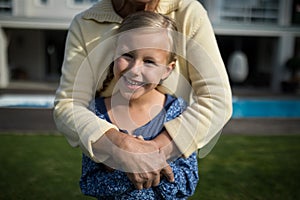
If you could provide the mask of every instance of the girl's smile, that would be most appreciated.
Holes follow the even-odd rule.
[[[144,82],[136,81],[129,78],[123,75],[122,78],[122,79],[124,83],[124,85],[126,85],[129,89],[133,90],[137,90],[138,88],[143,86],[147,84]]]

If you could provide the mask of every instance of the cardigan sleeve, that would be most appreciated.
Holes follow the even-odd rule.
[[[95,77],[95,70],[94,70],[92,64],[88,59],[90,55],[87,52],[87,46],[84,35],[82,33],[81,16],[77,15],[72,22],[67,37],[64,60],[62,68],[62,74],[59,87],[56,93],[54,110],[53,114],[54,120],[58,129],[67,139],[71,146],[75,147],[80,146],[84,153],[95,159],[92,149],[92,143],[96,142],[106,131],[112,128],[116,128],[115,126],[99,118],[90,110],[88,108],[91,101],[94,97],[95,89],[98,81]],[[102,56],[106,56],[105,52]]]
[[[193,152],[200,148],[199,155],[201,158],[208,153],[215,143],[223,127],[231,117],[232,109],[231,90],[226,70],[220,54],[212,27],[206,12],[199,2],[192,0],[185,0],[175,15],[176,21],[180,21],[180,25],[183,33],[187,36],[183,49],[183,55],[185,59],[185,63],[181,62],[181,67],[184,67],[183,71],[186,71],[193,93],[193,100],[187,110],[182,115],[175,119],[165,123],[165,127],[181,152],[187,157]]]

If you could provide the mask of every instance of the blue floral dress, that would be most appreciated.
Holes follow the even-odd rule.
[[[198,166],[196,153],[193,153],[189,158],[181,158],[169,163],[173,171],[175,179],[175,182],[171,183],[164,178],[162,178],[160,183],[158,186],[147,189],[137,190],[127,177],[126,173],[115,169],[113,172],[108,172],[103,165],[104,164],[94,162],[90,158],[83,154],[82,161],[82,175],[80,179],[80,187],[83,194],[105,200],[152,200],[156,200],[165,199],[169,200],[180,199],[186,199],[193,194],[197,185],[199,179],[198,174]],[[181,98],[176,98],[166,94],[166,102],[162,111],[152,120],[145,125],[135,130],[134,135],[142,135],[145,140],[150,140],[157,136],[164,128],[163,123],[175,118],[185,110],[187,106],[186,102]],[[104,102],[103,98],[96,98],[95,103],[95,113],[101,118],[110,121]]]

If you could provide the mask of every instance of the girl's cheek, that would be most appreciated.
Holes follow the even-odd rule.
[[[117,63],[118,69],[119,67],[122,71],[127,68],[128,68],[129,63],[128,62],[126,59],[120,58],[118,60],[117,58]]]
[[[114,67],[114,75],[116,76],[120,76],[121,73],[127,69],[128,65],[128,64],[125,59],[124,59],[119,58],[115,60]]]
[[[148,72],[146,75],[147,78],[149,82],[156,84],[157,84],[161,81],[162,77],[162,72],[158,71],[151,71],[153,72]]]

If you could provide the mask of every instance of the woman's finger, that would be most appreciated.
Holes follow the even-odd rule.
[[[159,185],[160,181],[160,175],[157,176],[156,175],[152,182],[152,186],[154,187]]]
[[[173,182],[175,181],[174,178],[174,174],[171,167],[169,166],[171,165],[168,165],[161,170],[161,174],[166,177],[169,182]]]
[[[141,190],[143,189],[143,183],[134,183],[136,189]]]
[[[152,186],[152,181],[147,181],[143,184],[143,188],[148,189]]]

